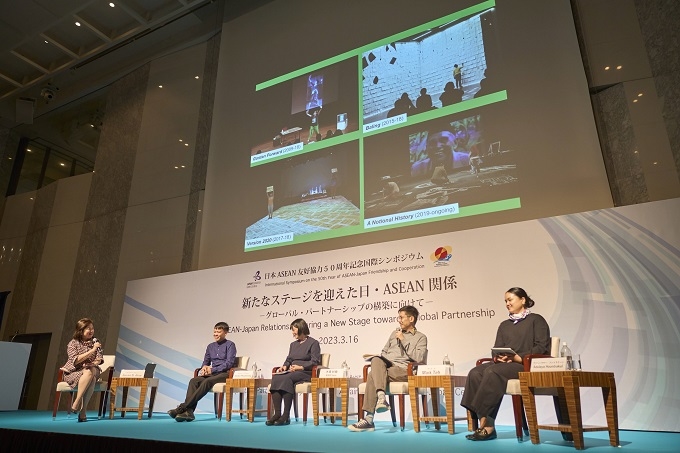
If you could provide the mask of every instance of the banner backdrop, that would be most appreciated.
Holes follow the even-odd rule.
[[[567,342],[574,353],[580,353],[584,370],[614,371],[617,383],[619,417],[621,429],[680,431],[678,412],[680,364],[678,359],[680,314],[680,199],[597,211],[278,259],[128,282],[117,352],[117,368],[142,368],[146,362],[158,363],[156,376],[162,379],[155,407],[164,411],[183,401],[188,380],[199,367],[216,321],[227,321],[231,327],[229,337],[265,377],[285,360],[292,337],[288,326],[296,318],[304,318],[324,351],[331,354],[331,368],[347,361],[352,375],[361,376],[364,353],[379,353],[396,324],[398,307],[412,304],[421,312],[416,328],[428,336],[429,364],[439,364],[446,353],[454,364],[455,374],[466,374],[478,358],[489,356],[498,324],[507,317],[503,293],[512,286],[524,287],[537,304],[531,310],[547,318],[552,334]],[[600,389],[583,389],[583,424],[606,425]],[[551,398],[539,398],[539,420],[554,420]],[[505,401],[499,415],[499,423],[513,424],[511,402]],[[212,398],[205,397],[198,409],[212,412]],[[261,389],[257,405],[264,406],[266,389]],[[388,420],[388,413],[378,415],[378,420]],[[356,407],[355,394],[350,407]]]

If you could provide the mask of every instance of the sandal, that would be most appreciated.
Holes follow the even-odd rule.
[[[492,440],[497,438],[497,434],[495,428],[493,431],[489,432],[482,428],[474,433],[472,438],[468,440],[477,441],[483,441]]]
[[[71,409],[72,412],[77,413],[81,411],[82,409],[83,404],[83,400],[81,399],[79,407],[72,406]]]

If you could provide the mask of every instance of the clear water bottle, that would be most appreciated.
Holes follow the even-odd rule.
[[[451,365],[451,363],[448,354],[445,354],[442,361],[443,365]]]
[[[343,361],[341,365],[341,368],[344,370],[348,370],[349,368],[349,367],[346,361]]]
[[[572,353],[566,342],[563,342],[560,352],[560,357],[564,357],[566,358],[566,362],[567,370],[572,370],[573,368],[572,357]]]
[[[251,368],[252,372],[253,378],[257,378],[258,376],[258,369],[257,364],[258,363],[254,362]]]

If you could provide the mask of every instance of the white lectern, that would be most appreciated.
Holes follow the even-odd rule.
[[[4,364],[0,368],[0,401],[0,411],[18,410],[19,403],[32,344],[5,342],[0,342],[0,363]]]

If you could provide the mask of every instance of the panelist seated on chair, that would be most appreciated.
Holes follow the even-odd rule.
[[[189,382],[187,389],[185,401],[181,403],[174,409],[169,410],[168,414],[178,422],[195,420],[194,412],[198,402],[202,398],[211,390],[216,383],[224,383],[229,375],[229,370],[235,365],[237,349],[234,342],[226,339],[230,326],[225,322],[219,322],[214,326],[213,335],[215,341],[207,345],[201,369],[196,377],[192,378]]]
[[[303,319],[296,319],[291,323],[290,328],[295,341],[290,344],[288,356],[281,367],[273,374],[270,389],[274,414],[266,422],[266,426],[278,426],[290,424],[289,415],[295,393],[296,384],[311,381],[312,368],[321,363],[321,354],[319,342],[315,339],[309,336],[310,332],[308,325]],[[283,410],[280,408],[283,401]]]
[[[385,391],[391,381],[406,382],[408,378],[408,363],[424,363],[427,356],[427,337],[422,333],[416,330],[416,324],[419,314],[417,309],[412,306],[403,306],[398,311],[398,319],[399,327],[392,332],[380,355],[371,358],[371,370],[367,377],[363,407],[361,409],[367,413],[356,423],[347,427],[352,431],[374,431],[375,427],[373,421],[375,411],[381,413],[389,410],[389,405],[387,401]]]
[[[508,379],[518,379],[518,373],[524,370],[523,357],[530,354],[550,354],[550,330],[545,318],[529,310],[535,303],[522,288],[512,287],[505,294],[505,304],[510,316],[498,326],[494,348],[511,348],[516,354],[495,355],[493,360],[477,366],[469,372],[461,405],[471,412],[472,417],[479,418],[479,429],[466,436],[469,440],[478,441],[490,440],[497,438],[494,422],[506,391]]]
[[[64,381],[73,389],[77,387],[77,392],[71,411],[78,413],[78,422],[86,421],[86,408],[93,393],[101,372],[99,366],[103,361],[102,346],[94,336],[94,326],[91,318],[83,318],[77,321],[72,340],[67,345],[68,360],[62,368]]]

